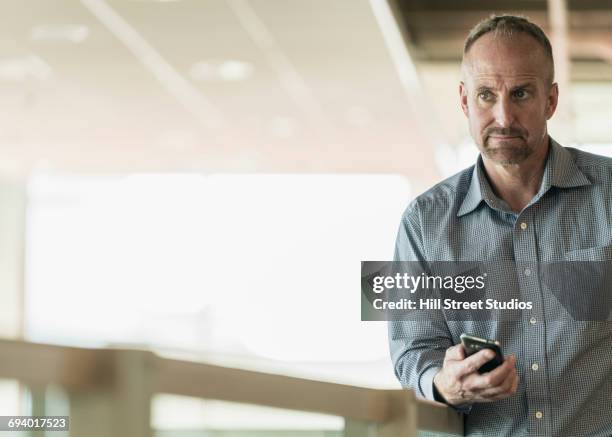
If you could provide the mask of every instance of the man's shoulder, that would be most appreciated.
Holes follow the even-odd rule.
[[[600,155],[571,147],[565,147],[565,149],[570,155],[575,165],[588,179],[590,183],[601,187],[605,187],[607,191],[612,190],[612,158]]]
[[[452,209],[459,207],[465,196],[470,186],[474,169],[473,165],[439,182],[416,197],[406,208],[405,215],[426,213]]]
[[[564,147],[565,150],[571,155],[574,162],[580,169],[598,168],[606,170],[612,169],[612,158],[607,156],[600,155],[572,147]]]

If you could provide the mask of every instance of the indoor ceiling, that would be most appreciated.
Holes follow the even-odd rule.
[[[603,1],[569,1],[566,27],[548,9],[561,1],[504,1],[404,0],[391,3],[378,0],[2,0],[0,36],[0,173],[27,173],[38,170],[66,172],[187,171],[218,172],[400,172],[427,181],[439,177],[435,160],[436,146],[465,144],[468,131],[457,98],[461,44],[471,25],[492,12],[522,12],[566,42],[569,78],[566,83],[567,109],[561,119],[565,137],[587,142],[612,143],[612,132],[606,111],[611,102],[612,6]]]

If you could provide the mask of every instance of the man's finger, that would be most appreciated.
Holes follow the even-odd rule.
[[[488,349],[484,349],[468,357],[459,363],[457,367],[457,373],[458,377],[462,377],[469,374],[474,372],[487,362],[494,358],[495,354],[492,350]]]
[[[518,390],[518,386],[520,379],[517,372],[517,374],[514,380],[513,384],[511,388],[511,393],[515,394]]]
[[[513,370],[512,373],[499,385],[486,388],[478,392],[480,396],[490,399],[497,399],[501,397],[504,398],[509,396],[513,394],[514,392],[513,388],[518,379],[517,375]]]
[[[506,381],[511,372],[515,369],[516,363],[516,358],[513,356],[508,356],[501,365],[489,372],[483,374],[481,380],[484,385],[479,387],[483,388],[488,387],[494,387],[499,385]]]
[[[462,344],[457,344],[447,349],[445,356],[445,359],[450,360],[460,361],[464,359],[465,357],[465,352]]]

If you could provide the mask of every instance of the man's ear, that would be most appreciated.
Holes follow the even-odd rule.
[[[466,117],[467,117],[469,113],[468,106],[468,99],[467,90],[465,85],[463,81],[461,81],[460,84],[459,88],[460,98],[461,107]]]
[[[559,92],[557,83],[553,83],[550,88],[549,94],[547,100],[546,116],[547,120],[550,119],[555,112],[558,102],[558,96]]]

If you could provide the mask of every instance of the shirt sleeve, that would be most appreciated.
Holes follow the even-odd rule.
[[[419,397],[434,401],[445,401],[434,393],[433,378],[442,367],[446,349],[453,346],[452,337],[442,313],[438,318],[432,314],[431,320],[392,320],[388,322],[388,331],[390,351],[394,372],[403,388],[412,388]],[[394,261],[413,261],[426,262],[418,207],[415,200],[406,210],[400,223],[395,246]],[[470,405],[454,408],[465,413],[469,412]]]

